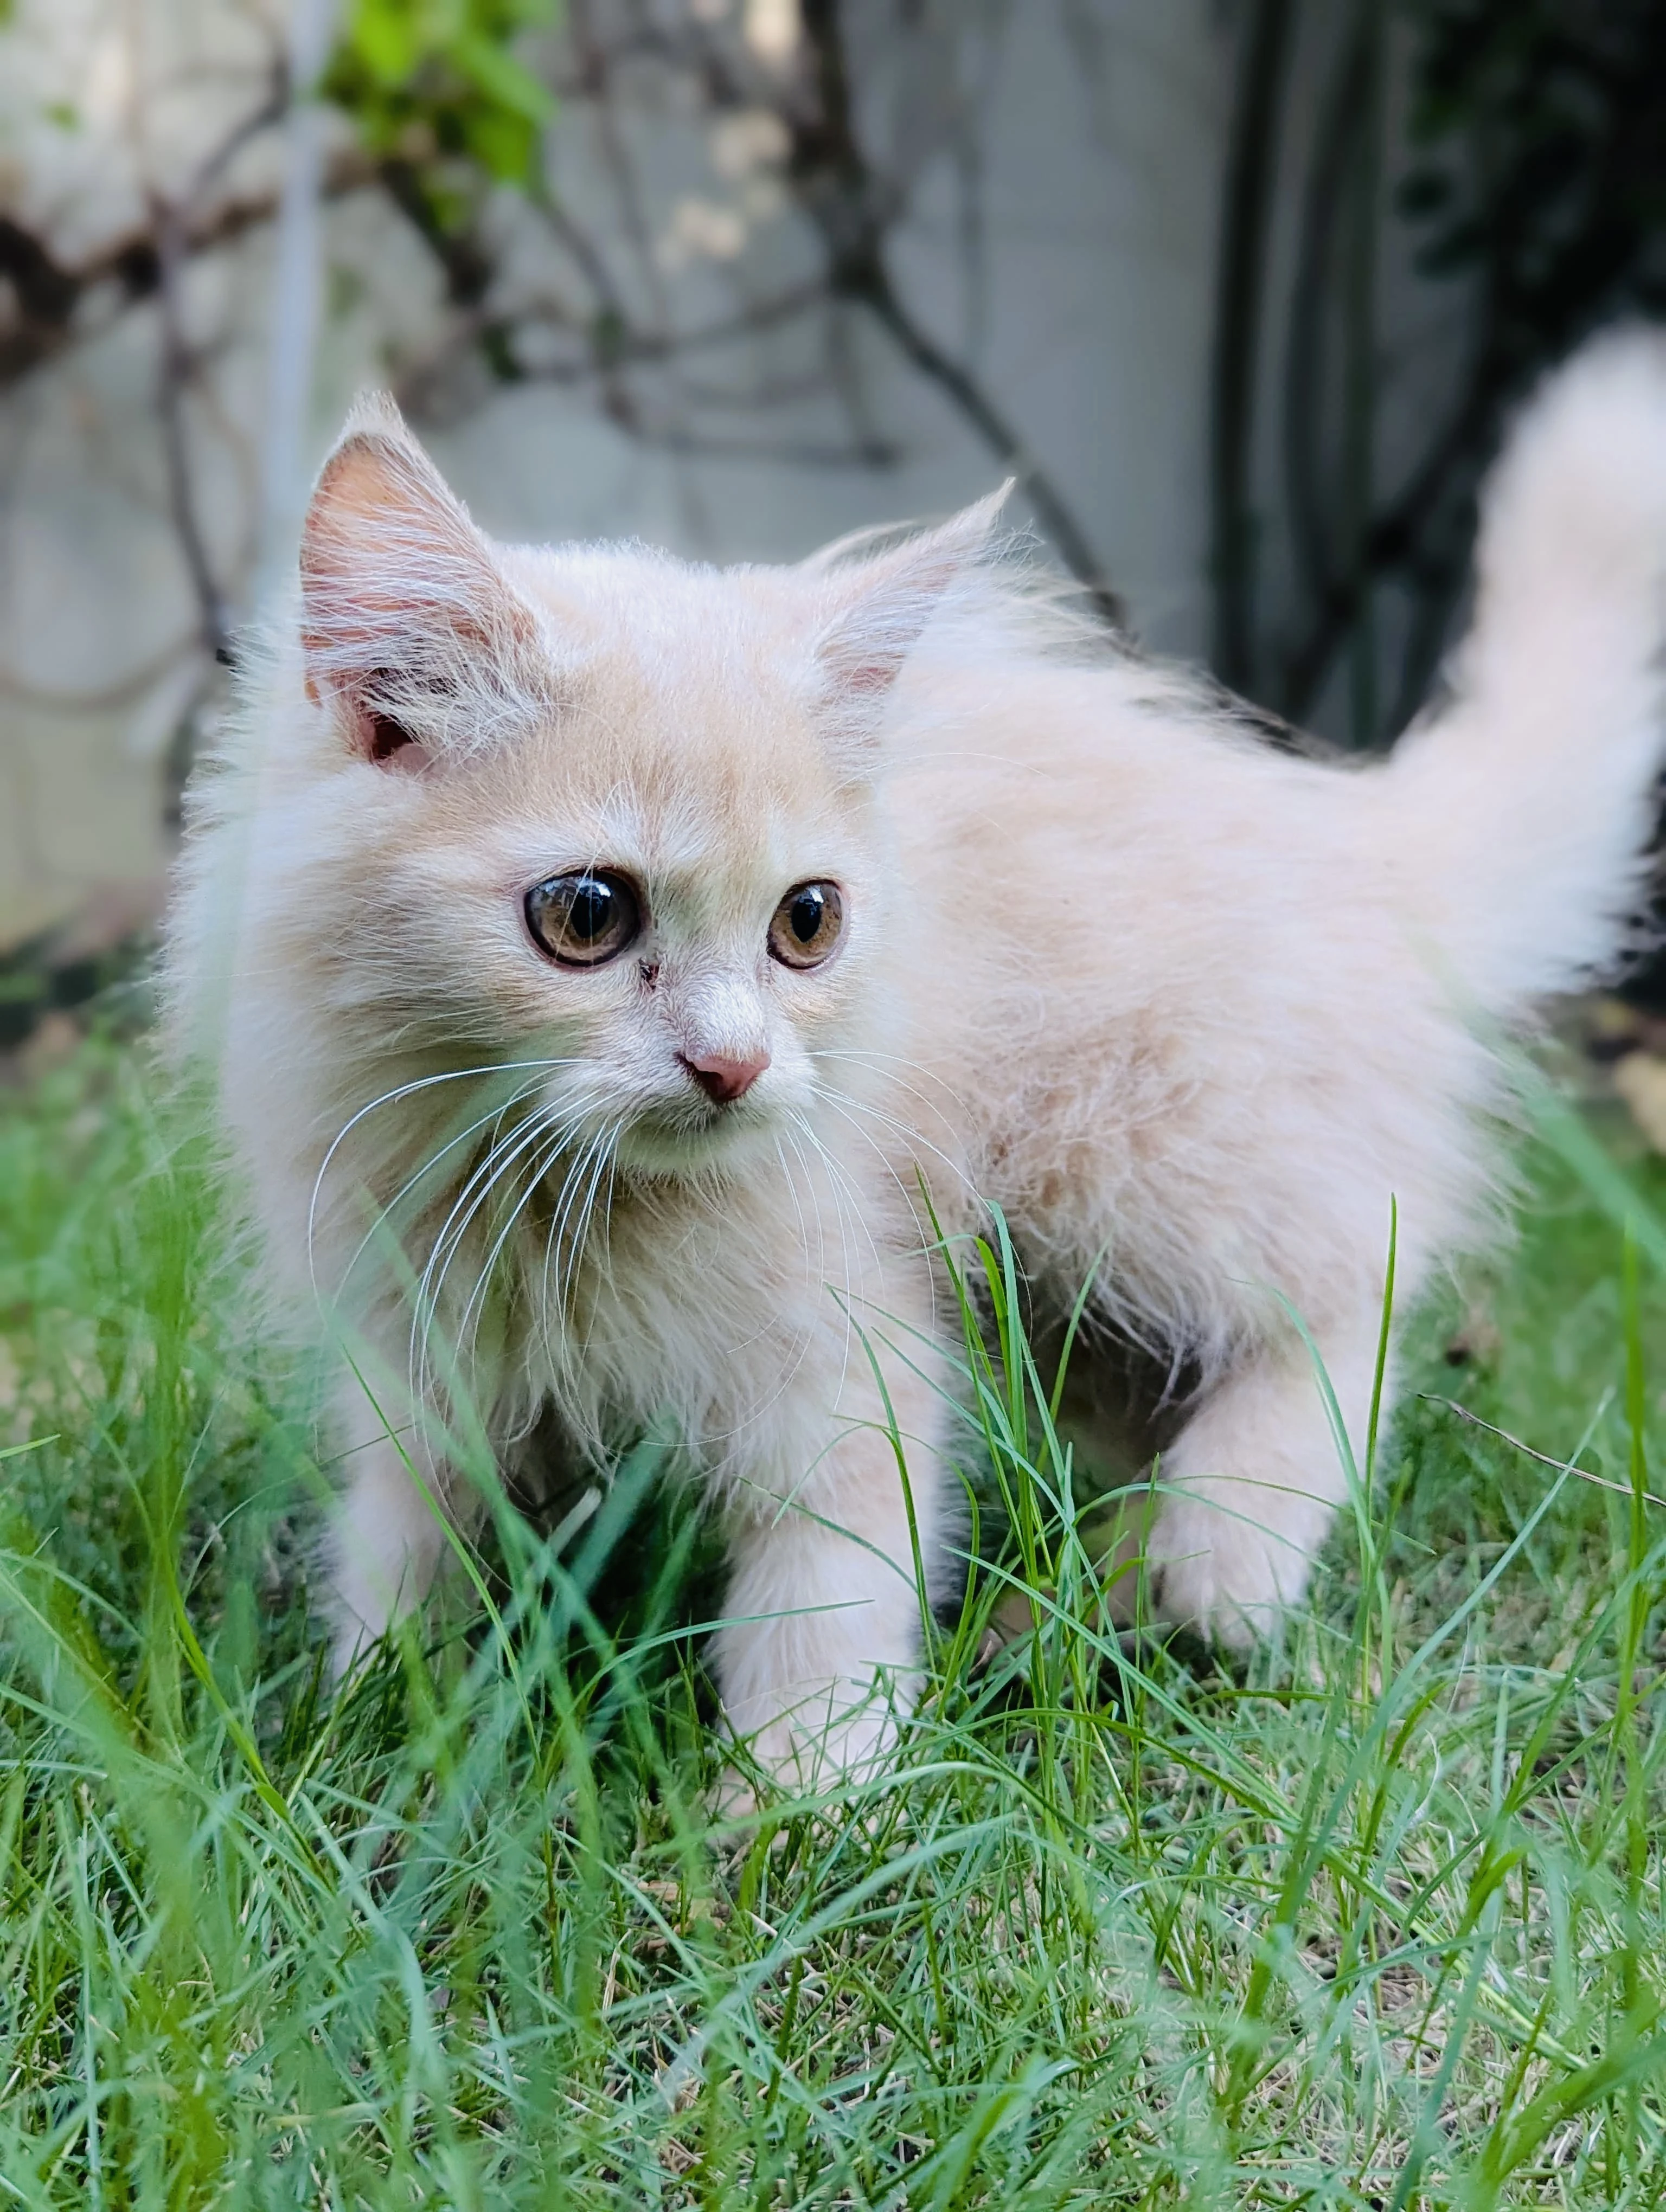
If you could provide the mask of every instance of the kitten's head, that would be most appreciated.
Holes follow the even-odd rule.
[[[577,1145],[615,1143],[620,1164],[652,1175],[696,1172],[775,1143],[815,1099],[817,1054],[852,1048],[866,1033],[865,988],[886,931],[891,888],[876,804],[888,695],[913,644],[984,545],[998,501],[987,501],[938,531],[865,555],[838,548],[800,568],[715,571],[629,548],[494,547],[471,523],[387,404],[362,405],[324,470],[307,520],[301,562],[310,804],[337,872],[351,872],[350,910],[330,917],[334,995],[354,1010],[362,1051],[380,1021],[387,1048],[476,1062],[550,1063],[533,1071],[550,1127]]]

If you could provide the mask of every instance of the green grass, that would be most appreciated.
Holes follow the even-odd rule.
[[[695,1627],[714,1604],[707,1537],[641,1456],[564,1545],[502,1516],[484,1571],[496,1627],[469,1593],[335,1698],[321,1681],[307,1592],[307,1533],[320,1492],[306,1371],[263,1342],[249,1270],[217,1230],[198,1146],[159,1117],[133,1056],[95,1043],[35,1090],[0,1105],[0,2201],[44,2206],[867,2207],[1649,2205],[1666,2202],[1658,1627],[1666,1516],[1651,1505],[1666,1364],[1660,1170],[1630,1165],[1639,1259],[1626,1258],[1609,1145],[1578,1165],[1541,1146],[1522,1243],[1506,1269],[1471,1286],[1488,1316],[1462,1370],[1442,1359],[1452,1311],[1420,1323],[1414,1382],[1618,1487],[1557,1473],[1427,1399],[1413,1398],[1322,1575],[1312,1612],[1238,1675],[1149,1639],[1128,1649],[1101,1634],[1067,1479],[1017,1341],[980,1371],[987,1552],[1033,1563],[1035,1627],[988,1657],[988,1616],[1011,1586],[991,1571],[939,1635],[928,1698],[891,1771],[845,1808],[785,1801],[725,1830],[705,1809],[720,1762]]]

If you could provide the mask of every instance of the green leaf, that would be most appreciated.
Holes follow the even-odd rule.
[[[404,86],[416,71],[423,58],[424,45],[421,26],[408,0],[357,0],[349,26],[347,44],[380,83],[390,88]]]
[[[547,88],[502,47],[477,32],[465,32],[453,42],[451,52],[459,68],[478,88],[502,106],[538,125],[547,122],[554,112],[555,100]]]
[[[535,170],[538,132],[524,117],[500,109],[471,109],[464,120],[466,150],[481,168],[496,181],[514,184],[527,184]]]

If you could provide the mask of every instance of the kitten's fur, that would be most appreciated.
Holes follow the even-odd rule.
[[[550,1403],[593,1452],[669,1414],[727,1519],[734,1571],[715,1662],[731,1722],[774,1767],[803,1771],[806,1745],[853,1767],[885,1741],[884,1681],[904,1701],[920,1646],[915,1544],[931,1560],[955,1483],[956,1384],[919,1188],[951,1234],[978,1218],[973,1193],[1005,1208],[1042,1306],[1062,1307],[1096,1269],[1097,1317],[1200,1376],[1147,1547],[1162,1610],[1235,1639],[1301,1593],[1343,1483],[1300,1314],[1358,1438],[1371,1391],[1392,1196],[1399,1200],[1399,1304],[1487,1227],[1496,1062],[1486,1034],[1611,959],[1638,898],[1663,730],[1656,654],[1666,609],[1666,355],[1636,335],[1596,346],[1530,409],[1487,496],[1474,627],[1452,671],[1453,696],[1383,764],[1347,773],[1266,750],[1182,678],[1118,653],[988,544],[994,501],[921,537],[839,546],[794,569],[695,568],[634,547],[496,547],[472,526],[386,404],[362,406],[322,473],[302,547],[302,597],[224,762],[200,781],[173,945],[177,1024],[216,1060],[225,1119],[283,1285],[325,1299],[355,1350],[336,1418],[345,1485],[332,1540],[343,1654],[422,1596],[446,1540],[425,1486],[467,1516],[444,1441],[466,1391],[503,1449]],[[528,885],[594,864],[642,886],[648,933],[611,965],[569,971],[537,951],[522,914]],[[768,957],[765,932],[785,891],[813,879],[842,887],[846,939],[825,968],[801,974]],[[708,1100],[686,1060],[771,1061],[743,1098]],[[891,1430],[903,1441],[915,1528],[911,1529]]]

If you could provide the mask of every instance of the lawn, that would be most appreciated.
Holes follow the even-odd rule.
[[[1102,1630],[1067,1474],[1014,1337],[980,1372],[966,1445],[987,1567],[939,1632],[927,1700],[892,1770],[847,1804],[785,1800],[725,1827],[708,1809],[721,1764],[698,1628],[717,1601],[708,1534],[642,1451],[592,1513],[539,1534],[508,1511],[442,1612],[335,1695],[321,1676],[307,1547],[321,1492],[307,1364],[271,1340],[248,1261],[218,1223],[199,1137],[157,1101],[141,1051],[98,1040],[0,1104],[0,2193],[51,2207],[960,2207],[1655,2205],[1666,2200],[1659,1616],[1666,1517],[1641,1492],[1666,1489],[1666,1176],[1614,1126],[1549,1115],[1516,1251],[1418,1322],[1411,1397],[1327,1559],[1311,1613],[1243,1669]],[[988,1630],[1021,1560],[1043,1589],[1010,1641]]]

